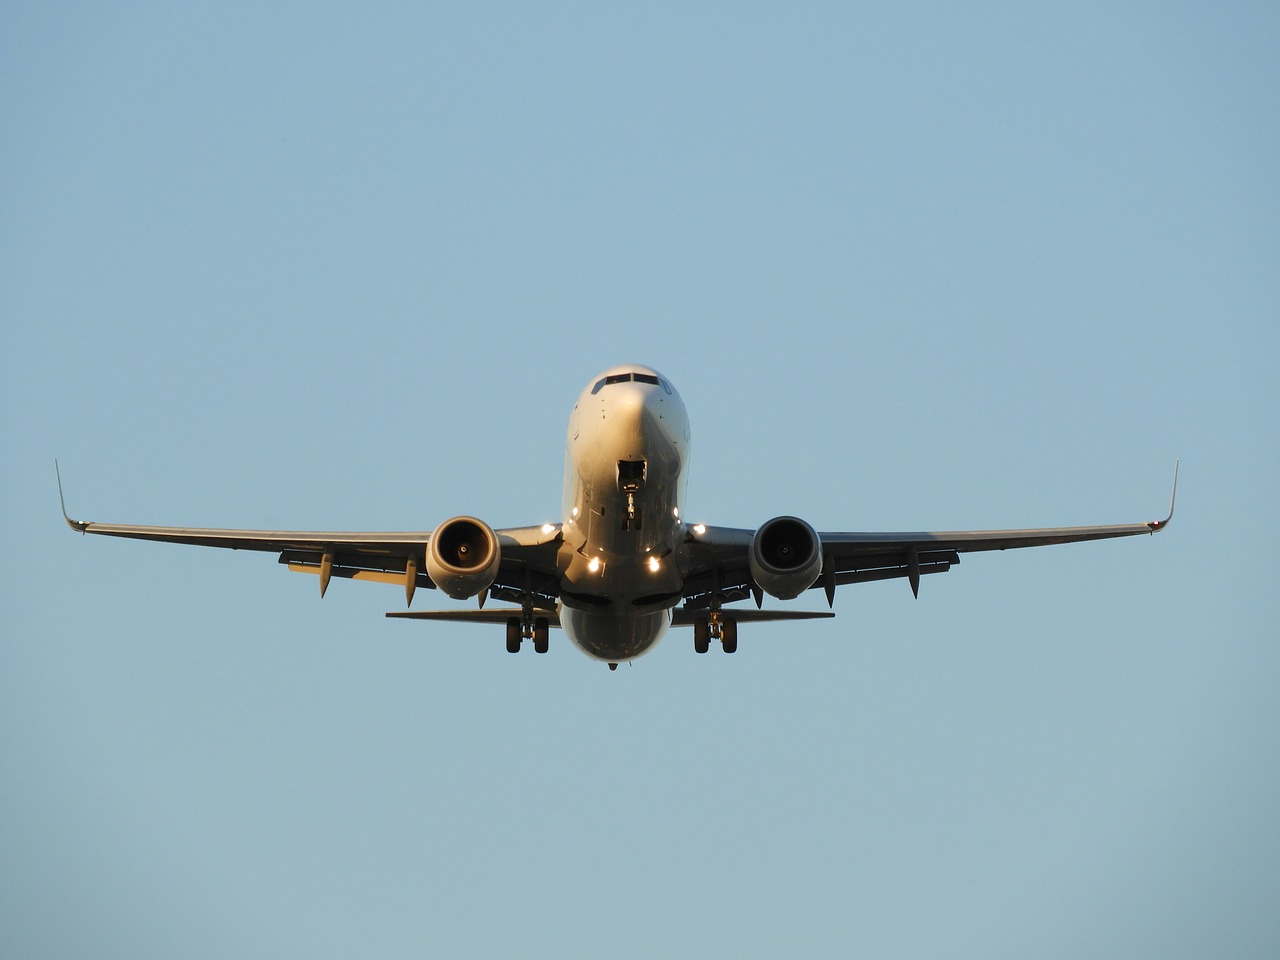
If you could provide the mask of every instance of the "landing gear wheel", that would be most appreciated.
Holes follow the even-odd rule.
[[[693,621],[694,639],[694,648],[696,653],[700,654],[704,654],[708,652],[710,639],[710,625],[707,619],[703,618],[699,618]]]
[[[731,618],[727,618],[722,621],[721,628],[721,641],[724,652],[730,654],[735,653],[737,649],[737,621]]]
[[[509,617],[506,623],[506,645],[508,653],[517,653],[520,651],[522,639],[522,629],[520,619],[515,617]]]
[[[534,620],[533,633],[533,641],[535,652],[539,654],[545,654],[549,648],[549,622],[547,618],[541,617]]]

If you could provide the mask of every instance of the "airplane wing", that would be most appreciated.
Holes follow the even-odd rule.
[[[279,561],[292,571],[319,574],[323,597],[331,577],[403,584],[410,600],[416,587],[435,588],[423,567],[423,559],[433,531],[389,532],[260,530],[133,525],[74,520],[67,515],[64,500],[62,508],[65,521],[74,530],[88,534],[220,548],[279,553]],[[559,583],[555,559],[560,536],[560,524],[496,529],[502,554],[498,574],[487,596],[517,603],[525,591],[532,593],[539,605],[553,606]]]
[[[823,556],[822,573],[809,589],[824,589],[829,605],[833,603],[836,586],[896,578],[908,578],[914,594],[918,595],[920,576],[948,571],[962,553],[1010,549],[1154,534],[1164,529],[1172,519],[1177,480],[1177,468],[1168,516],[1164,520],[1127,524],[1005,530],[930,532],[819,532]],[[689,541],[691,564],[685,584],[685,610],[707,609],[717,594],[724,603],[754,597],[759,605],[763,595],[751,576],[748,555],[754,530],[697,525],[690,528]]]

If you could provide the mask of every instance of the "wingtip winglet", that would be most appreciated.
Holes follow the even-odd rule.
[[[64,519],[70,528],[78,532],[85,532],[89,524],[83,521],[77,521],[70,518],[66,511],[65,502],[60,475],[60,468],[57,460],[55,457],[55,470],[57,481],[61,508]]]
[[[1175,507],[1178,476],[1180,460],[1175,460],[1175,467],[1169,512],[1167,517],[1163,520],[1153,521],[1148,524],[1152,532],[1158,532],[1162,530],[1169,524],[1173,517]]]

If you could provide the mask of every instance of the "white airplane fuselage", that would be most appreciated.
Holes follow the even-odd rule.
[[[684,403],[669,381],[650,368],[631,365],[607,370],[584,389],[572,411],[567,436],[563,507],[563,543],[558,554],[561,594],[559,605],[560,623],[569,639],[591,658],[614,663],[634,659],[652,649],[670,625],[672,608],[680,601],[686,560],[681,547],[685,532],[682,510],[689,454],[690,430]]]

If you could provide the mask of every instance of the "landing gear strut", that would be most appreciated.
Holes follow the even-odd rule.
[[[712,584],[710,594],[709,611],[706,617],[699,617],[693,621],[694,633],[694,646],[696,654],[704,654],[708,652],[711,640],[719,640],[725,653],[735,653],[737,649],[737,621],[732,616],[726,617],[722,614],[723,593],[721,586],[721,570],[717,567],[711,570]]]
[[[519,653],[523,640],[532,639],[535,652],[544,655],[549,649],[549,619],[544,616],[534,617],[536,596],[531,588],[529,572],[526,568],[524,587],[518,595],[521,607],[519,616],[510,616],[506,622],[506,645],[508,653]]]

